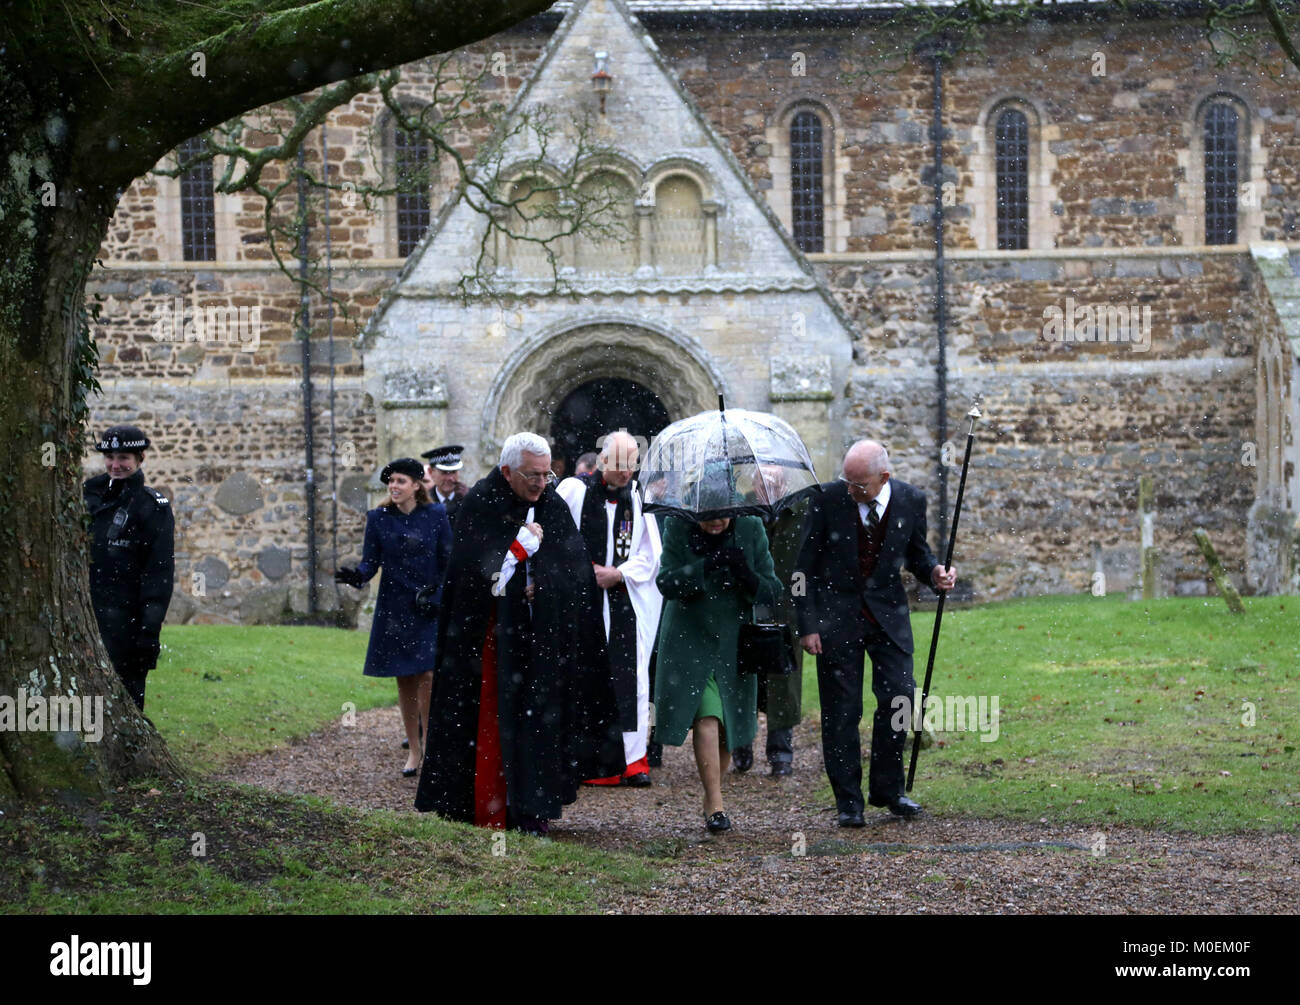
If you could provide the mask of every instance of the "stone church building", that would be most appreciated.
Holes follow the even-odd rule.
[[[92,427],[135,421],[155,440],[145,477],[172,497],[177,517],[177,589],[172,620],[273,621],[341,605],[330,572],[358,555],[365,510],[382,498],[375,474],[386,460],[447,443],[465,444],[468,481],[488,471],[505,436],[525,428],[547,436],[565,466],[620,425],[649,438],[668,422],[717,405],[778,413],[798,429],[825,481],[852,440],[871,435],[889,446],[895,475],[928,491],[933,548],[953,500],[971,405],[981,409],[955,564],[978,598],[1138,589],[1140,576],[1139,479],[1151,478],[1158,593],[1205,594],[1207,573],[1190,531],[1205,526],[1237,584],[1249,593],[1297,590],[1297,354],[1300,350],[1300,133],[1293,71],[1278,81],[1246,65],[1217,66],[1195,17],[1132,15],[1110,20],[1069,4],[941,60],[912,52],[906,29],[885,24],[879,4],[839,0],[578,0],[486,41],[467,54],[496,110],[449,125],[448,142],[518,208],[492,210],[422,138],[399,129],[374,91],[336,109],[305,143],[305,164],[337,185],[361,185],[410,163],[433,163],[431,182],[367,200],[347,189],[308,191],[310,279],[342,301],[342,314],[309,291],[309,340],[293,324],[304,293],[272,260],[260,198],[212,191],[223,166],[139,179],[122,198],[89,291],[100,299],[101,396],[92,402]],[[445,93],[437,59],[403,68],[402,108],[419,110]],[[556,236],[574,201],[605,205],[605,230]]]

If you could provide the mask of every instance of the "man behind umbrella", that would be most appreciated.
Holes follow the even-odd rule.
[[[551,484],[549,445],[534,433],[516,433],[504,442],[498,467],[473,487],[461,506],[440,612],[438,653],[425,754],[415,806],[455,820],[545,835],[548,820],[561,816],[562,806],[575,800],[580,779],[613,775],[624,769],[623,748],[600,622],[589,618],[597,586],[584,543],[565,504]]]
[[[144,452],[152,444],[138,427],[123,425],[109,427],[94,447],[104,455],[106,472],[84,482],[83,495],[91,521],[90,587],[92,603],[103,642],[116,672],[139,709],[144,710],[146,674],[156,666],[161,628],[171,599],[174,573],[173,550],[174,520],[168,497],[144,484]]]
[[[591,784],[642,787],[651,785],[647,755],[650,698],[649,667],[663,602],[655,582],[662,548],[655,518],[643,512],[639,489],[632,477],[639,464],[636,438],[624,430],[608,434],[599,455],[599,470],[594,476],[567,478],[556,489],[570,509],[588,551],[599,589],[587,617],[600,622],[605,629],[610,668],[621,721],[626,767],[620,775],[590,780]]]

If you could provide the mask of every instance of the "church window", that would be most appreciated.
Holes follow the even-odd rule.
[[[428,228],[431,218],[429,187],[429,141],[423,134],[393,128],[393,162],[397,192],[395,200],[398,257],[406,257],[414,250]]]
[[[576,236],[577,265],[580,271],[589,275],[630,273],[637,267],[637,235],[635,217],[635,190],[622,176],[611,171],[599,171],[585,179],[579,186],[579,207],[586,221]]]
[[[1237,242],[1238,206],[1238,114],[1231,104],[1215,103],[1207,109],[1204,122],[1204,171],[1205,243],[1210,245],[1233,244]]]
[[[822,119],[815,113],[806,109],[795,113],[790,125],[791,160],[790,164],[792,227],[795,243],[803,252],[818,253],[824,251],[824,164]]]
[[[213,162],[209,159],[199,163],[179,177],[181,220],[182,256],[185,261],[216,261],[216,222],[213,175]],[[181,164],[207,149],[201,137],[196,137],[185,141],[178,149],[178,159]]]
[[[1027,249],[1029,233],[1029,123],[1025,114],[1016,108],[1006,108],[997,116],[995,143],[997,219],[997,246],[999,250]]]
[[[525,276],[553,275],[548,247],[558,259],[560,249],[558,241],[551,241],[549,245],[540,242],[556,235],[561,227],[559,201],[555,189],[542,179],[526,178],[515,183],[511,191],[510,199],[513,205],[505,215],[504,226],[510,236],[502,235],[505,241],[505,264],[519,274]]]
[[[702,270],[706,264],[706,230],[700,189],[692,179],[683,175],[669,175],[657,185],[654,230],[655,263],[662,274],[693,274]]]

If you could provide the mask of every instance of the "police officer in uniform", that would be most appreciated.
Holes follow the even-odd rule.
[[[431,501],[445,506],[449,520],[454,524],[462,500],[468,492],[469,487],[459,481],[459,472],[463,466],[462,456],[464,448],[460,445],[445,445],[422,453],[421,456],[428,461],[434,489],[430,493]]]
[[[92,535],[90,581],[92,602],[102,638],[117,673],[136,704],[143,712],[146,674],[157,665],[160,630],[171,599],[174,570],[173,552],[174,520],[168,497],[145,485],[141,464],[151,441],[135,426],[119,425],[107,429],[94,448],[103,453],[107,471],[84,482],[83,495],[90,517]]]

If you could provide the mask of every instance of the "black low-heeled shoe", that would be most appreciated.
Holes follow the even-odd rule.
[[[719,833],[731,830],[732,826],[731,822],[724,811],[717,811],[709,816],[706,822],[706,829],[711,833]]]
[[[401,773],[403,777],[413,777],[418,774],[419,768],[417,767],[415,768],[404,768]]]

